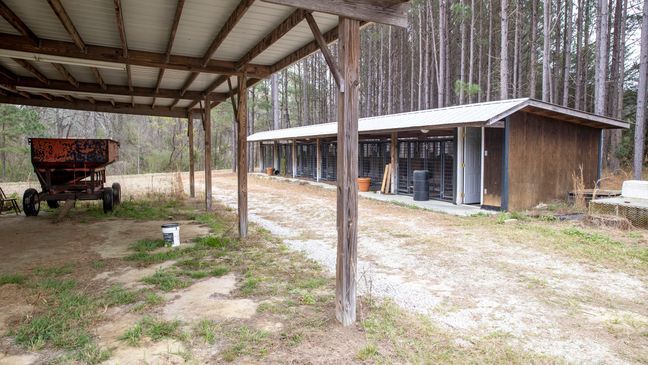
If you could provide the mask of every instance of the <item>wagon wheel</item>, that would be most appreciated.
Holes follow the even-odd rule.
[[[46,201],[49,208],[54,209],[59,208],[60,204],[59,205],[59,201],[55,200],[48,200]]]
[[[37,216],[39,212],[40,208],[40,201],[38,192],[35,189],[31,188],[25,191],[23,197],[23,210],[26,216]]]
[[[120,204],[121,202],[121,187],[119,183],[114,183],[112,184],[113,198],[113,205],[116,206]]]
[[[106,213],[112,212],[113,208],[113,192],[112,188],[104,188],[102,192],[103,212]]]

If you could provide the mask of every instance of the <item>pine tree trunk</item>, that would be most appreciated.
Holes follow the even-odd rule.
[[[537,80],[537,20],[538,22],[537,15],[537,0],[532,0],[531,7],[530,43],[529,68],[529,98],[536,98]]]
[[[608,4],[607,0],[598,0],[597,15],[597,27],[596,25],[597,37],[596,64],[595,73],[594,108],[595,114],[606,115],[606,86],[608,63],[608,58],[607,39],[609,35],[608,24]]]
[[[389,27],[388,34],[387,59],[387,93],[386,110],[387,114],[392,114],[392,84],[393,80],[392,75],[393,75],[392,70],[392,27]]]
[[[544,15],[543,24],[544,28],[543,31],[543,62],[542,85],[542,100],[548,102],[550,101],[550,56],[551,58],[550,49],[550,27],[551,5],[551,0],[544,0]]]
[[[576,35],[576,75],[574,99],[574,109],[582,109],[582,98],[583,82],[582,73],[584,59],[582,43],[583,41],[584,0],[578,0],[578,11]]]
[[[635,133],[633,171],[634,178],[638,180],[642,179],[642,173],[644,157],[645,135],[645,131],[648,85],[648,1],[644,0],[643,7],[643,15],[641,35],[640,66],[637,97],[636,120]]]
[[[501,0],[501,32],[500,67],[500,100],[508,99],[508,83],[509,79],[508,56],[508,0]]]
[[[438,80],[439,78],[438,88],[439,92],[438,97],[438,107],[444,107],[445,105],[446,93],[445,88],[446,72],[447,68],[446,63],[447,44],[446,35],[446,25],[447,13],[446,15],[447,0],[440,0],[439,17],[439,65]]]
[[[492,54],[493,22],[493,13],[492,9],[493,3],[487,1],[489,9],[488,14],[489,12],[489,22],[488,45],[487,70],[487,78],[486,97],[486,101],[490,101],[491,97],[492,72]]]
[[[281,128],[281,112],[279,102],[278,78],[276,73],[271,75],[271,85],[272,105],[273,125],[273,129],[277,130]]]
[[[471,14],[471,18],[469,48],[469,56],[468,79],[467,81],[469,89],[468,98],[468,103],[472,103],[472,98],[471,87],[473,83],[474,61],[474,48],[475,26],[475,0],[471,0],[471,6],[470,10]]]
[[[563,79],[562,102],[562,106],[568,107],[569,103],[569,86],[571,59],[571,50],[572,26],[572,13],[573,5],[572,0],[566,0],[565,19],[566,24],[566,28],[564,40],[564,56],[563,63],[564,67],[563,72]]]
[[[465,55],[466,35],[466,31],[465,16],[463,16],[464,0],[461,0],[462,13],[461,17],[460,28],[460,39],[461,37],[460,46],[460,82],[461,82],[459,90],[459,104],[464,104],[464,90],[466,82],[465,79]]]

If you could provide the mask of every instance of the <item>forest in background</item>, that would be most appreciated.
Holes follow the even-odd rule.
[[[641,27],[645,6],[643,0],[561,0],[557,1],[521,0],[504,0],[492,2],[469,0],[413,0],[408,29],[371,24],[362,30],[361,87],[361,117],[372,116],[477,102],[522,97],[532,97],[573,108],[606,115],[627,121],[633,126],[628,132],[614,131],[605,135],[606,166],[612,171],[629,165],[632,160],[634,131],[640,70],[639,61]],[[1,105],[0,110],[0,181],[25,180],[32,174],[27,138],[36,136],[113,138],[121,143],[120,161],[110,167],[110,173],[119,174],[178,171],[188,169],[187,124],[185,119],[134,116]],[[322,55],[317,53],[259,83],[249,90],[249,109],[250,133],[271,129],[336,121],[337,88]],[[233,115],[231,105],[227,102],[213,109],[213,165],[217,168],[231,168],[233,144]],[[202,128],[195,124],[198,169],[202,168]],[[335,56],[337,47],[334,43],[330,48]],[[250,155],[259,158],[255,150]]]

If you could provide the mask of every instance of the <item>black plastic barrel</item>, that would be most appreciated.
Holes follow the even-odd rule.
[[[414,197],[414,201],[425,201],[429,200],[429,195],[428,170],[414,170],[413,173]]]

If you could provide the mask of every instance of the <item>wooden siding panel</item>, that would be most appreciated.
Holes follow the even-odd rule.
[[[542,202],[566,198],[567,194],[572,188],[572,174],[578,172],[579,166],[583,165],[583,174],[586,188],[593,188],[597,178],[598,152],[600,130],[532,114],[520,112],[510,116],[509,193],[509,210],[513,211],[531,208]]]
[[[485,147],[484,166],[484,200],[483,205],[493,207],[501,207],[502,172],[503,162],[503,154],[504,132],[504,128],[485,128],[484,143]]]

